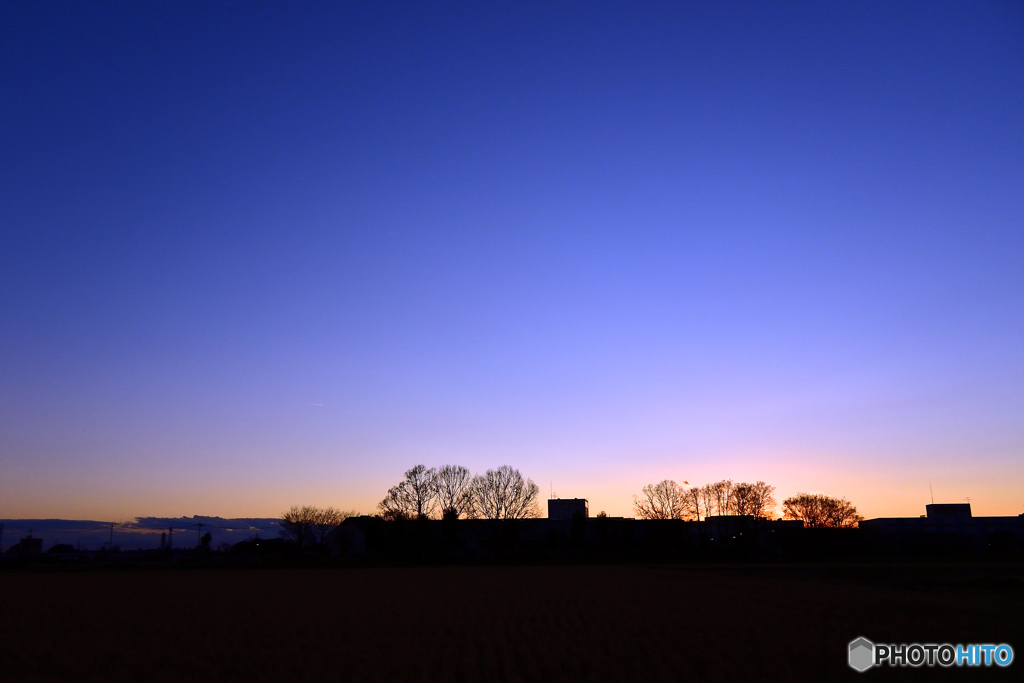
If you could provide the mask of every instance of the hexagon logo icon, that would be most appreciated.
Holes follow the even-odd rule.
[[[873,666],[874,654],[874,644],[863,637],[860,637],[849,643],[849,658],[848,662],[850,667],[860,672],[865,671]]]

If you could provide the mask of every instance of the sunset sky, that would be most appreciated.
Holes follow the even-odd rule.
[[[0,518],[128,519],[137,516],[274,516],[296,503],[371,510],[410,465],[457,463],[477,472],[508,463],[561,497],[589,497],[592,512],[632,516],[632,496],[659,479],[768,481],[781,499],[808,490],[848,497],[866,517],[923,515],[932,485],[936,503],[970,500],[976,516],[1024,513],[1024,6],[1019,2],[814,2],[756,3],[6,2],[0,13]]]

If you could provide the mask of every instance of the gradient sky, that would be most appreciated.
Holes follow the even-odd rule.
[[[124,519],[140,515],[274,516],[296,503],[371,510],[410,465],[460,463],[477,472],[508,463],[559,495],[589,497],[592,510],[630,516],[632,495],[654,480],[767,480],[781,498],[806,490],[846,496],[868,517],[923,514],[931,482],[937,502],[971,501],[976,514],[1019,514],[1024,504],[1024,5],[1018,2],[773,2],[769,3],[0,3],[0,517]]]

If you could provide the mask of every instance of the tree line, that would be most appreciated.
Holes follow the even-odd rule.
[[[760,481],[753,483],[733,483],[730,479],[701,486],[689,486],[687,481],[680,484],[672,480],[665,480],[659,483],[645,486],[640,496],[634,496],[634,509],[638,517],[645,519],[673,519],[702,521],[711,515],[750,515],[756,517],[765,517],[775,506],[774,487]]]
[[[525,478],[518,470],[507,465],[475,475],[461,465],[447,465],[429,469],[421,463],[406,471],[403,480],[389,489],[386,496],[378,505],[379,514],[386,520],[398,520],[419,518],[516,519],[539,517],[539,488],[530,478]]]
[[[402,480],[390,489],[377,506],[379,517],[389,521],[420,519],[516,519],[540,517],[539,486],[508,464],[473,476],[464,466],[447,465],[431,469],[419,464],[406,471]],[[643,487],[641,494],[633,497],[635,514],[642,519],[657,519],[703,521],[709,517],[731,515],[772,518],[776,504],[775,487],[761,481],[751,483],[723,480],[699,486],[665,480]],[[863,519],[848,500],[821,494],[799,493],[783,501],[783,518],[803,521],[805,526],[813,528],[851,528]],[[281,535],[301,547],[325,544],[328,534],[356,512],[310,506],[293,506],[281,519]]]
[[[281,536],[287,540],[293,541],[301,548],[313,545],[324,545],[330,532],[339,526],[347,517],[358,516],[357,512],[338,510],[332,507],[321,508],[314,506],[293,506],[281,516]]]
[[[771,518],[777,501],[774,496],[775,487],[761,481],[752,483],[724,480],[699,486],[692,486],[687,482],[678,483],[673,480],[664,480],[656,484],[649,484],[642,489],[642,494],[634,496],[634,509],[638,517],[645,519],[670,519],[702,521],[711,516],[743,515],[758,518]],[[852,504],[844,498],[836,498],[823,494],[799,493],[783,501],[783,518],[804,521],[805,526],[815,528],[851,528],[863,519]]]
[[[805,526],[813,528],[849,528],[854,527],[865,518],[857,513],[857,508],[844,498],[834,498],[824,494],[816,494],[800,493],[795,496],[787,499],[783,502],[784,518],[804,521]]]
[[[389,489],[386,496],[378,505],[378,514],[385,520],[392,521],[422,518],[511,519],[540,517],[539,488],[531,479],[524,477],[518,470],[507,465],[475,475],[461,465],[447,465],[432,469],[420,464],[406,471],[403,480]],[[357,516],[356,512],[307,505],[293,506],[281,516],[281,536],[301,548],[325,544],[328,535],[348,517]]]

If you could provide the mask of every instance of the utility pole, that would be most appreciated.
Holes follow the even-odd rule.
[[[0,521],[0,553],[4,553],[3,539],[3,535],[4,525],[2,521]]]
[[[194,525],[197,526],[197,546],[202,544],[201,543],[201,528],[205,525],[201,522],[199,522]]]
[[[116,523],[111,523],[110,526],[110,533],[108,550],[111,552],[113,551],[113,545],[112,541],[113,537],[113,531],[115,524]]]
[[[168,530],[168,542],[167,546],[169,550],[172,549],[172,539],[173,527],[169,527]]]

